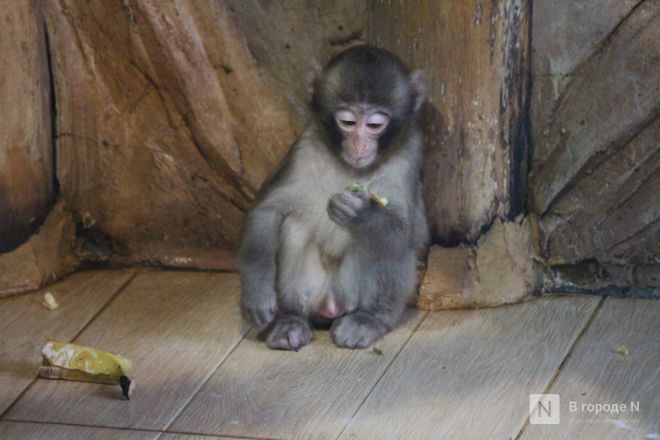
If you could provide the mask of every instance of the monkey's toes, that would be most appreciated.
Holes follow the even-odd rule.
[[[269,347],[275,349],[292,350],[296,351],[310,342],[312,338],[312,332],[307,321],[302,318],[294,316],[285,316],[277,320],[274,325],[267,338],[266,342]]]
[[[242,315],[249,323],[258,328],[264,327],[269,324],[274,320],[277,310],[277,305],[273,302],[272,304],[268,304],[257,306],[246,304],[242,304],[241,307]]]
[[[364,313],[357,313],[347,315],[335,321],[330,331],[334,342],[337,346],[347,348],[367,348],[383,335],[387,332],[387,328],[374,317]]]

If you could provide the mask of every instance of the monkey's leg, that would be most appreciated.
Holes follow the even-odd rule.
[[[258,207],[250,213],[247,219],[239,254],[240,260],[240,272],[242,288],[240,304],[243,317],[256,327],[262,327],[270,323],[274,318],[277,311],[277,296],[275,288],[276,270],[276,259],[279,229],[283,220],[281,215],[274,209]]]
[[[331,327],[331,336],[337,346],[348,348],[366,348],[395,327],[400,321],[408,300],[414,292],[415,284],[415,260],[413,255],[406,255],[399,259],[393,260],[377,260],[364,254],[357,254],[348,259],[343,265],[341,273],[343,289],[350,291],[359,296],[357,308],[350,313],[336,320]]]
[[[266,341],[268,346],[275,349],[297,350],[311,341],[312,333],[308,318],[310,313],[321,300],[324,292],[329,282],[329,276],[322,264],[318,248],[313,239],[306,224],[296,218],[290,217],[283,222],[281,229],[281,246],[278,258],[278,315]]]

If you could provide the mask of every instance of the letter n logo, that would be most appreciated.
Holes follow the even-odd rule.
[[[529,398],[530,416],[530,424],[560,424],[560,396],[557,394],[530,394]]]

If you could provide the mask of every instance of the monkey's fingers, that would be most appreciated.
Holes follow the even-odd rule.
[[[350,202],[347,202],[342,196],[342,194],[337,194],[331,198],[327,209],[329,217],[338,224],[342,225],[346,223],[357,215],[357,213],[355,209]]]
[[[351,191],[346,193],[354,200],[354,203],[356,198],[359,202],[356,202],[361,206],[365,204],[366,202],[370,201],[371,197],[370,193],[366,190],[363,189],[358,191]]]

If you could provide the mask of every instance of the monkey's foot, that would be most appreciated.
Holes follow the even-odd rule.
[[[348,348],[367,348],[388,331],[387,327],[370,314],[362,312],[356,312],[344,316],[335,321],[330,330],[333,340],[337,346]]]
[[[301,317],[289,315],[277,319],[266,340],[268,347],[275,349],[292,350],[297,351],[302,347],[308,344],[312,338],[312,332],[307,321]]]
[[[261,300],[259,301],[248,301],[242,298],[241,303],[241,311],[243,316],[249,323],[258,328],[264,327],[272,322],[277,312],[277,304],[275,299],[275,295],[271,295],[273,298],[266,301]]]

